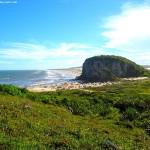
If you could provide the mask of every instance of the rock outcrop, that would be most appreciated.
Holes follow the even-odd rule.
[[[110,81],[114,81],[120,78],[136,77],[145,76],[146,69],[127,59],[123,57],[117,56],[101,55],[103,56],[97,56],[86,59],[83,65],[82,70],[82,74],[76,79],[81,80],[87,82],[101,82]]]

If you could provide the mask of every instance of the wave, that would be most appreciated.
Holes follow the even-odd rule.
[[[70,73],[65,70],[32,70],[30,71],[5,71],[0,74],[0,84],[10,84],[23,87],[41,85],[60,85],[64,83],[65,82],[74,82],[75,76],[74,74]]]
[[[46,73],[47,74],[46,78],[49,79],[55,79],[53,78],[58,79],[73,79],[77,76],[76,75],[69,73],[63,70],[47,70]]]
[[[9,80],[11,78],[0,78],[0,80]]]
[[[32,73],[33,74],[39,74],[44,71],[42,70],[37,70]]]

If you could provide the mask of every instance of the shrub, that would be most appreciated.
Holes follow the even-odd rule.
[[[127,108],[125,112],[126,118],[130,120],[130,121],[134,120],[137,116],[138,114],[136,109],[134,108],[130,107],[128,108]]]
[[[90,104],[87,100],[85,100],[71,99],[71,100],[67,98],[65,98],[61,101],[63,106],[67,107],[67,109],[73,113],[75,115],[79,115],[84,116],[88,114],[89,114]]]
[[[22,93],[26,94],[30,92],[25,88],[21,88],[23,89],[20,89]]]
[[[133,122],[127,121],[118,121],[117,124],[122,126],[126,128],[133,129],[134,127],[132,123]]]
[[[104,117],[110,113],[111,111],[110,106],[108,104],[104,104],[103,102],[100,103],[96,105],[93,105],[92,107],[92,111],[96,114],[100,115],[98,116],[103,116]]]
[[[106,105],[102,105],[100,106],[99,115],[104,117],[110,113],[111,111],[110,106],[105,104]]]
[[[128,108],[133,106],[132,102],[129,100],[121,100],[123,101],[118,101],[115,105],[115,107],[119,109],[120,111],[124,111]]]
[[[14,96],[17,95],[21,95],[22,93],[21,94],[21,89],[18,87],[10,85],[4,84],[2,85],[0,85],[0,91],[3,92],[7,93]]]

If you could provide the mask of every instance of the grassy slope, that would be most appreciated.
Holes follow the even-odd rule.
[[[124,150],[137,149],[143,149],[147,150],[150,146],[150,138],[148,134],[143,126],[144,121],[149,122],[150,117],[150,113],[145,104],[150,104],[150,88],[150,81],[140,81],[130,82],[128,81],[119,85],[110,86],[92,89],[94,93],[85,92],[77,91],[68,91],[64,92],[44,93],[38,94],[30,93],[30,96],[12,96],[1,92],[0,95],[0,149],[70,149],[113,149],[113,147],[109,144],[108,140]],[[73,98],[82,101],[86,99],[93,101],[97,96],[106,103],[111,103],[111,108],[113,111],[107,115],[103,115],[103,113],[98,115],[93,113],[95,112],[84,114],[85,115],[78,113],[82,116],[72,114],[63,103]],[[140,100],[140,95],[145,99],[142,101],[138,101],[138,105],[133,105],[138,111],[138,116],[132,120],[128,119],[122,120],[121,117],[126,111],[118,112],[119,108],[123,109],[122,105],[126,107],[133,102],[135,103],[138,96]],[[31,100],[31,97],[40,97],[42,94],[42,102],[51,103],[47,101],[43,101],[43,96],[50,96],[51,100],[55,101],[54,105],[44,104],[40,102],[40,99]],[[141,111],[138,106],[145,107],[145,110]],[[95,109],[94,105],[90,104],[93,109]],[[70,105],[73,109],[74,106]]]

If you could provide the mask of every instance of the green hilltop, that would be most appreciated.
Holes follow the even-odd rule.
[[[83,62],[82,74],[77,78],[80,80],[82,80],[86,82],[98,82],[113,81],[117,80],[121,78],[137,77],[141,77],[145,76],[150,77],[150,71],[137,64],[130,60],[120,56],[108,55],[100,55],[102,56],[97,56],[86,59],[84,63]]]

